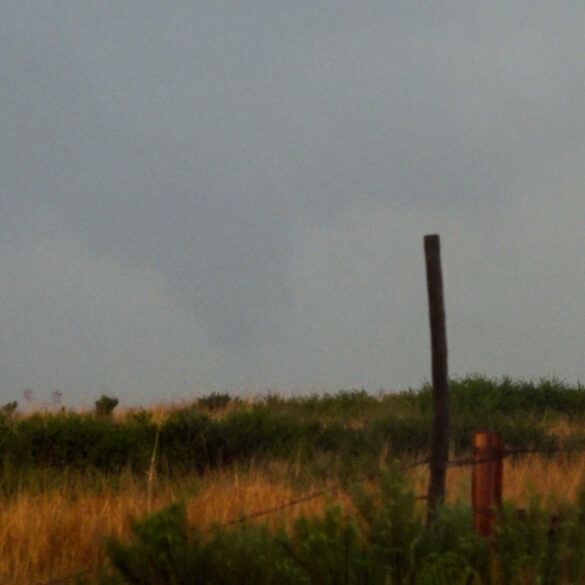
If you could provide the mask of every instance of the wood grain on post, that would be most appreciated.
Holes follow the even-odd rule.
[[[478,431],[473,436],[473,451],[472,498],[474,526],[477,533],[485,537],[492,535],[496,525],[496,513],[502,506],[503,454],[503,446],[501,433],[492,431]]]
[[[431,351],[433,398],[433,407],[434,411],[431,434],[430,477],[428,495],[428,508],[427,521],[431,521],[435,514],[437,505],[445,500],[445,486],[449,444],[449,410],[446,323],[443,292],[443,284],[440,251],[440,240],[438,235],[425,235],[424,240],[424,249],[425,253],[431,341]]]

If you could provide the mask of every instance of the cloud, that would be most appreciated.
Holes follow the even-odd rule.
[[[349,211],[339,216],[336,221],[320,229],[308,226],[298,234],[293,263],[288,276],[291,299],[281,330],[283,334],[279,344],[269,353],[271,363],[281,365],[281,377],[295,388],[337,389],[359,388],[396,390],[418,385],[428,377],[429,352],[423,246],[422,236],[455,224],[456,220],[402,207],[372,203]]]
[[[197,317],[189,307],[181,303],[162,275],[144,269],[139,271],[121,263],[97,257],[80,238],[56,225],[48,228],[43,225],[39,234],[27,233],[4,240],[0,260],[3,277],[1,316],[4,351],[0,358],[3,373],[2,392],[31,388],[46,394],[50,390],[61,389],[67,403],[87,403],[103,392],[125,397],[136,396],[143,400],[160,400],[218,389],[231,378],[230,357],[210,343]]]
[[[509,376],[530,379],[556,377],[575,383],[583,379],[581,348],[585,342],[580,319],[585,312],[585,300],[579,292],[585,285],[580,234],[585,217],[585,200],[581,195],[585,182],[582,150],[552,159],[538,171],[518,176],[506,193],[508,203],[483,216],[464,210],[443,212],[397,205],[370,204],[356,207],[322,229],[308,227],[298,235],[288,283],[292,299],[280,331],[285,332],[278,345],[267,351],[272,379],[287,380],[292,388],[334,389],[356,387],[394,390],[417,386],[430,376],[430,356],[426,286],[422,240],[426,233],[440,233],[441,239],[451,375],[460,376],[475,372],[490,376]]]
[[[582,170],[585,153],[578,151],[553,157],[538,170],[519,175],[506,192],[508,203],[496,219],[482,223],[479,218],[469,224],[474,228],[450,255],[457,272],[451,288],[451,332],[454,358],[452,367],[458,372],[478,371],[491,375],[506,375],[529,378],[557,376],[573,383],[584,378],[580,350],[585,340],[581,325],[581,317],[585,310],[585,302],[579,292],[585,284],[582,267],[581,241],[578,235],[585,220],[585,201],[581,195],[585,186],[585,175]]]
[[[26,387],[73,389],[85,396],[103,388],[137,398],[187,388],[305,387],[400,387],[419,384],[429,371],[422,236],[433,231],[442,234],[452,373],[478,371],[526,376],[553,373],[573,379],[579,375],[581,288],[577,232],[583,218],[581,169],[585,119],[582,113],[584,6],[524,6],[506,3],[438,7],[431,3],[371,5],[325,1],[285,5],[177,3],[172,7],[77,3],[69,6],[8,1],[0,25],[0,101],[0,228],[3,307],[3,393]]]

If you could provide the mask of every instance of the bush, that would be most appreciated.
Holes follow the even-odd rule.
[[[383,450],[389,451],[391,457],[422,456],[428,453],[432,399],[430,387],[426,385],[417,393],[410,391],[376,398],[363,391],[341,392],[337,394],[284,399],[271,395],[261,404],[244,408],[231,408],[220,417],[213,417],[213,411],[235,402],[226,394],[210,394],[195,405],[172,412],[161,426],[157,463],[161,470],[177,473],[194,470],[200,472],[235,461],[248,461],[255,458],[279,458],[302,457],[310,470],[313,463],[327,473],[333,463],[336,473],[351,474],[369,469]],[[117,398],[102,396],[95,404],[95,415],[79,415],[66,412],[16,416],[16,402],[0,407],[0,465],[67,467],[94,466],[105,472],[120,470],[129,465],[136,471],[146,470],[156,431],[151,412],[143,411],[115,420],[112,414],[118,402]],[[573,421],[585,411],[585,392],[582,388],[570,389],[557,382],[526,383],[471,377],[451,382],[451,445],[456,455],[470,450],[473,431],[483,428],[501,431],[507,450],[544,450],[551,453],[558,448],[581,449],[585,443],[585,433],[574,424],[562,437],[549,431],[561,413],[574,408]]]
[[[373,494],[358,491],[353,497],[360,517],[344,514],[339,507],[329,506],[322,516],[298,518],[290,535],[282,529],[273,534],[264,526],[241,525],[232,531],[218,526],[208,535],[187,524],[184,504],[177,504],[133,524],[131,541],[125,544],[118,538],[109,538],[106,549],[113,571],[102,579],[101,584],[188,585],[199,583],[232,585],[259,583],[269,585],[350,584],[371,585],[429,583],[468,583],[487,565],[489,550],[485,542],[471,533],[470,516],[445,508],[431,527],[425,527],[416,508],[416,497],[407,489],[400,475],[394,473],[384,476],[379,491]]]
[[[81,469],[94,468],[104,472],[117,472],[130,467],[138,473],[147,468],[149,455],[152,449],[155,426],[151,423],[134,423],[119,424],[107,418],[71,413],[60,413],[56,415],[32,415],[9,425],[0,425],[0,443],[4,457],[1,464],[16,467],[51,467],[59,469],[72,468]]]
[[[100,399],[95,402],[95,411],[96,415],[105,417],[109,417],[112,415],[115,408],[119,404],[119,400],[117,398],[104,395]]]
[[[391,414],[383,419],[376,421],[372,426],[372,433],[378,437],[378,441],[382,444],[388,444],[391,454],[395,457],[399,457],[405,455],[411,455],[418,456],[427,453],[429,449],[429,445],[431,422],[430,417],[422,416],[417,417],[397,418]]]
[[[425,583],[475,585],[483,583],[541,583],[549,585],[584,582],[585,558],[582,553],[585,542],[585,495],[575,506],[565,505],[557,510],[549,510],[536,498],[522,515],[507,504],[501,513],[492,544],[474,533],[470,508],[461,506],[442,506],[430,526],[423,523],[415,496],[398,473],[390,472],[383,475],[378,489],[356,489],[352,497],[357,515],[345,513],[339,507],[329,506],[324,514],[312,517],[300,516],[289,534],[283,529],[272,533],[267,527],[242,524],[231,530],[218,526],[206,534],[187,524],[184,504],[176,504],[133,524],[131,539],[125,543],[117,538],[109,538],[106,549],[113,570],[101,580],[101,585],[139,584],[143,585],[240,584],[286,584],[408,585]]]
[[[13,417],[18,407],[18,401],[13,401],[5,404],[0,408],[0,416],[5,417],[9,419]]]
[[[200,411],[195,405],[172,413],[162,426],[160,431],[159,448],[160,458],[168,469],[172,471],[195,471],[202,472],[211,467],[219,464],[221,458],[223,439],[219,430],[219,423]]]
[[[127,545],[117,538],[110,538],[106,544],[106,552],[115,571],[105,575],[100,581],[101,585],[128,584],[155,585],[187,585],[204,584],[247,585],[251,583],[280,584],[284,585],[304,582],[299,579],[292,562],[286,558],[282,548],[266,528],[246,526],[237,531],[230,532],[217,527],[210,538],[203,538],[201,532],[187,524],[184,504],[177,503],[132,525],[132,541]]]
[[[224,393],[215,393],[215,392],[206,396],[200,397],[197,401],[199,405],[205,408],[210,411],[214,411],[222,409],[228,406],[231,400],[230,394]]]
[[[224,442],[224,457],[226,461],[243,460],[258,456],[288,457],[295,452],[309,440],[311,435],[317,429],[316,425],[286,413],[273,413],[270,408],[264,405],[258,405],[250,410],[233,411],[221,423],[221,431]]]

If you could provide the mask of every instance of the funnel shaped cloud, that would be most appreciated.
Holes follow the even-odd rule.
[[[394,390],[418,385],[430,376],[422,237],[437,232],[442,238],[451,373],[580,379],[585,341],[579,327],[583,313],[579,232],[584,220],[583,175],[585,120],[583,113],[585,8],[579,4],[523,6],[500,1],[485,6],[387,5],[322,1],[281,5],[181,2],[166,7],[113,2],[62,4],[5,2],[0,12],[0,228],[1,400],[18,399],[28,386],[44,397],[61,388],[65,402],[91,402],[105,390],[130,403],[208,392],[309,391],[359,387]]]

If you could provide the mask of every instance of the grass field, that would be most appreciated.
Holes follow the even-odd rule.
[[[258,465],[244,472],[235,468],[213,472],[202,478],[198,475],[187,476],[177,483],[159,477],[150,502],[148,496],[147,479],[126,475],[112,485],[88,486],[83,477],[71,477],[63,486],[44,490],[25,490],[0,500],[0,584],[9,585],[43,582],[76,572],[80,567],[92,571],[103,565],[105,558],[103,543],[107,535],[128,535],[131,517],[141,517],[151,511],[163,508],[178,499],[186,500],[189,520],[193,524],[206,529],[216,522],[227,523],[258,512],[275,508],[330,487],[325,495],[252,520],[277,526],[283,523],[289,526],[299,514],[311,515],[322,513],[326,503],[332,501],[351,509],[351,501],[345,490],[336,488],[336,480],[303,487],[294,485],[294,468],[285,463]],[[504,468],[504,498],[523,508],[538,493],[551,506],[566,500],[575,501],[585,478],[585,454],[569,460],[557,460],[537,455],[530,455],[514,463],[507,461]],[[448,501],[470,502],[470,468],[459,467],[448,471],[447,487]],[[420,494],[426,493],[429,472],[424,466],[408,473],[413,489]]]
[[[147,482],[131,475],[120,478],[117,486],[89,487],[82,477],[73,477],[60,488],[35,491],[26,490],[0,500],[0,582],[5,585],[42,582],[73,573],[81,567],[93,570],[104,564],[103,539],[108,534],[128,534],[130,516],[140,517],[152,510],[163,508],[176,499],[186,499],[190,522],[203,528],[211,526],[214,522],[227,523],[246,515],[277,507],[327,487],[327,482],[297,489],[289,478],[295,473],[285,463],[253,467],[244,473],[235,468],[211,473],[204,478],[194,475],[183,478],[180,484],[158,478],[152,501],[148,500]],[[521,461],[505,465],[505,498],[522,507],[533,493],[539,493],[553,502],[565,499],[574,500],[583,482],[585,470],[585,455],[564,463],[540,456],[531,455]],[[345,491],[333,488],[326,497],[319,497],[257,519],[257,521],[288,524],[299,514],[313,515],[321,512],[328,498],[350,508],[350,501]],[[448,473],[447,491],[449,500],[469,501],[470,485],[470,471],[466,468],[455,468]],[[412,484],[417,493],[425,493],[428,476],[427,469],[421,468],[411,472]],[[329,484],[336,484],[333,477]]]
[[[286,457],[257,455],[208,468],[205,472],[166,473],[155,466],[141,471],[128,469],[111,473],[80,467],[29,467],[16,472],[13,465],[4,469],[4,473],[13,476],[0,495],[0,583],[7,585],[46,583],[83,570],[88,583],[92,583],[94,573],[107,562],[104,546],[104,539],[113,534],[127,539],[131,532],[132,518],[141,518],[178,500],[186,502],[189,523],[205,531],[215,523],[227,524],[272,508],[282,508],[249,521],[267,524],[275,530],[281,526],[291,529],[298,515],[312,516],[320,514],[333,502],[350,512],[353,508],[349,485],[359,480],[359,470],[354,475],[343,473],[343,465],[333,465],[331,453],[311,452],[310,462],[301,450]],[[504,499],[519,508],[526,508],[537,497],[547,509],[577,501],[585,484],[585,453],[553,456],[535,453],[504,461]],[[447,499],[449,503],[470,504],[470,467],[457,467],[449,470],[447,480]],[[573,442],[581,422],[562,413],[556,417],[550,408],[545,413],[547,429],[557,437],[570,437]],[[372,411],[364,405],[369,401],[362,396],[344,415],[351,423],[344,426],[353,429],[365,428],[373,419]],[[407,481],[415,494],[425,495],[429,470],[422,464],[406,471]],[[251,405],[231,402],[213,413],[214,419],[222,420]],[[371,458],[384,468],[392,458],[386,445]],[[159,424],[168,418],[175,408],[153,410],[152,418]],[[319,416],[334,421],[339,415],[339,403],[333,415],[324,406]],[[323,494],[292,506],[285,505],[318,492]],[[397,459],[405,464],[417,459],[414,455],[403,454]],[[122,424],[127,414],[118,414],[117,424]],[[275,402],[274,408],[284,408],[286,401]],[[425,501],[419,501],[420,514],[424,514]],[[364,407],[355,409],[355,417],[347,416],[356,405]],[[405,398],[401,406],[403,415],[407,410]],[[306,408],[301,403],[294,408]]]

